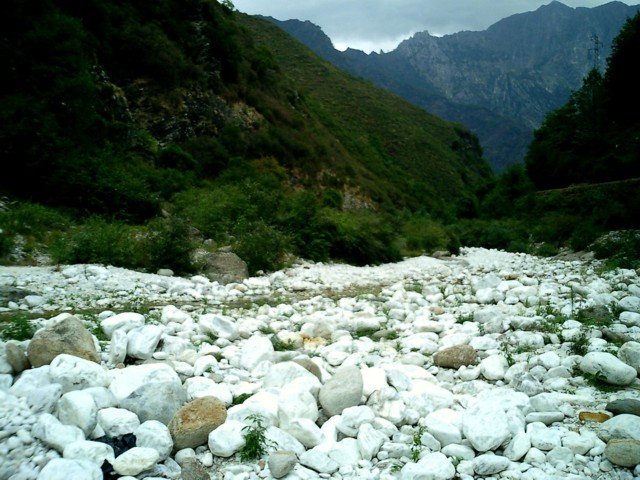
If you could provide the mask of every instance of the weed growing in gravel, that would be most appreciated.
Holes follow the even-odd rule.
[[[474,320],[474,314],[471,312],[467,313],[463,313],[456,316],[456,323],[460,324],[464,324],[466,322],[473,322]]]
[[[413,433],[413,443],[411,446],[411,458],[414,463],[420,459],[420,455],[423,447],[422,439],[422,435],[426,432],[426,428],[423,426],[419,426],[417,430]]]
[[[275,335],[271,336],[271,342],[273,346],[275,351],[291,351],[296,350],[296,346],[292,339],[284,341]]]
[[[619,390],[623,387],[616,386],[610,384],[605,381],[605,377],[599,370],[594,374],[585,372],[582,374],[588,384],[601,391],[606,392],[614,392]]]
[[[13,340],[22,341],[31,339],[35,333],[36,329],[26,314],[18,313],[3,319],[3,323],[0,327],[0,337],[4,340]]]
[[[375,333],[379,330],[376,328],[362,327],[358,327],[352,334],[352,336],[354,339],[363,337],[372,338],[374,333]]]
[[[583,356],[588,353],[589,340],[590,338],[586,331],[583,329],[580,333],[571,343],[569,348],[569,352],[574,355],[578,355]]]
[[[259,327],[259,331],[265,335],[275,334],[276,333],[274,329],[269,325],[263,325]]]
[[[250,393],[244,393],[239,395],[233,399],[232,405],[239,405],[243,403],[254,394]]]
[[[240,451],[240,458],[242,462],[259,459],[271,448],[277,448],[277,444],[271,440],[266,438],[265,431],[264,420],[262,416],[255,414],[247,416],[247,420],[253,424],[245,426],[242,430],[245,441],[245,445]]]

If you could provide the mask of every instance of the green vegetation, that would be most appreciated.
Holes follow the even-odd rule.
[[[632,60],[640,43],[640,14],[626,22],[616,39],[604,75],[595,69],[589,73],[580,89],[572,93],[566,105],[549,113],[530,144],[525,167],[513,166],[478,192],[478,217],[460,222],[454,227],[462,245],[475,245],[534,253],[544,256],[555,255],[562,246],[578,250],[593,249],[598,258],[608,258],[608,267],[637,268],[640,251],[635,230],[640,228],[640,218],[635,212],[640,211],[640,166],[639,119],[629,113],[640,108],[640,98],[634,82],[638,79]],[[610,231],[620,231],[594,243],[598,238]]]
[[[245,462],[252,460],[258,460],[272,448],[277,448],[277,444],[267,438],[265,433],[266,429],[264,425],[264,419],[260,415],[252,414],[247,417],[247,420],[252,423],[242,428],[244,438],[246,443],[239,452],[241,461]]]
[[[564,107],[549,113],[529,149],[525,167],[513,166],[496,179],[491,175],[476,136],[458,125],[448,123],[324,62],[271,23],[236,12],[231,2],[162,0],[157,2],[28,0],[11,0],[1,21],[4,39],[0,51],[7,73],[0,99],[0,154],[15,167],[12,175],[0,176],[0,262],[34,262],[45,252],[57,263],[102,263],[149,271],[169,267],[179,274],[198,272],[196,249],[228,246],[247,262],[250,274],[284,268],[292,255],[318,261],[337,260],[362,265],[396,261],[404,256],[446,250],[457,254],[462,244],[554,256],[563,246],[584,250],[607,231],[640,228],[639,216],[629,213],[639,211],[638,117],[629,113],[639,108],[634,60],[639,38],[638,16],[628,21],[616,41],[604,75],[593,70]],[[639,235],[611,236],[593,246],[598,258],[608,258],[610,267],[638,268]]]
[[[19,341],[30,340],[33,336],[36,330],[35,326],[32,324],[31,319],[25,314],[17,313],[7,316],[3,315],[0,321],[0,339],[5,341],[10,340],[15,340]]]

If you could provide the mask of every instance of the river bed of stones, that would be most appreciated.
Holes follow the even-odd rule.
[[[173,479],[432,479],[640,479],[640,278],[637,270],[604,270],[599,262],[585,257],[566,261],[471,247],[450,258],[417,257],[393,264],[365,267],[299,261],[288,269],[223,286],[200,275],[187,278],[140,273],[107,266],[0,267],[0,287],[15,294],[0,309],[4,341],[0,341],[0,480]],[[31,325],[38,330],[28,341],[7,338]]]

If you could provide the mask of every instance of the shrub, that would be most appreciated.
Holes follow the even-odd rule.
[[[167,219],[159,218],[149,222],[147,234],[142,242],[143,250],[148,256],[144,266],[151,271],[156,271],[161,268],[170,268],[177,273],[190,273],[196,270],[192,260],[193,243],[190,237],[188,224],[183,218],[171,217]]]
[[[416,252],[430,252],[449,248],[450,238],[443,226],[440,223],[425,217],[414,217],[405,223],[402,229],[406,239],[406,245],[408,250]]]
[[[559,252],[559,248],[551,243],[544,242],[538,246],[535,251],[535,254],[542,257],[551,257],[557,255]]]
[[[0,258],[7,256],[11,251],[13,247],[13,239],[4,230],[0,228]]]
[[[594,256],[599,259],[606,259],[607,268],[626,268],[635,269],[640,268],[640,231],[616,231],[604,236],[597,240],[593,245]]]
[[[395,223],[390,218],[371,211],[358,211],[346,212],[328,211],[328,217],[335,229],[335,236],[330,239],[330,253],[332,258],[337,258],[356,265],[376,264],[386,262],[398,261],[401,257]]]
[[[252,221],[247,219],[241,219],[233,229],[234,241],[232,246],[235,253],[246,262],[250,274],[252,275],[259,271],[274,271],[283,268],[285,255],[291,251],[291,243],[289,237],[273,226],[261,220]]]
[[[109,222],[99,217],[92,217],[83,224],[72,228],[51,246],[50,252],[55,262],[64,264],[83,263],[96,263],[131,268],[139,267],[143,263],[136,248],[135,235],[136,230],[132,227],[118,222]]]
[[[529,231],[524,223],[515,220],[509,219],[488,221],[482,220],[463,220],[451,227],[453,232],[458,235],[461,244],[465,246],[501,249],[512,251],[522,251],[521,249],[528,248],[529,238]]]

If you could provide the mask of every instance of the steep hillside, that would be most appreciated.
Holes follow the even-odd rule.
[[[271,49],[271,42],[257,39],[274,28],[266,22],[246,19],[214,1],[114,2],[110,1],[66,2],[51,0],[31,0],[27,2],[12,1],[3,21],[7,37],[1,51],[9,87],[2,90],[0,116],[3,157],[17,167],[13,175],[2,175],[0,190],[6,194],[99,213],[114,213],[131,218],[146,218],[158,210],[158,198],[168,199],[179,190],[207,178],[212,179],[237,162],[271,158],[288,172],[291,184],[322,188],[331,186],[356,195],[363,204],[434,209],[444,200],[450,203],[476,185],[488,173],[472,136],[465,130],[430,116],[367,84],[341,74],[305,50],[304,70],[325,72],[323,85],[334,91],[357,93],[347,109],[343,98],[339,109],[329,104],[336,99],[324,94],[309,76],[303,76]],[[292,38],[278,38],[281,48],[302,51]]]
[[[317,27],[308,23],[298,24],[294,21],[277,23],[328,60],[356,75],[367,79],[444,118],[462,123],[478,135],[487,157],[497,172],[507,165],[522,162],[534,128],[539,126],[546,112],[563,104],[572,90],[578,89],[583,78],[594,65],[594,35],[599,40],[600,67],[610,52],[611,42],[628,17],[632,17],[640,7],[614,2],[595,8],[572,8],[555,1],[533,12],[516,15],[504,19],[482,32],[462,32],[437,38],[426,32],[418,33],[389,53],[367,55],[354,49],[341,52],[327,50],[327,40],[318,34]]]

